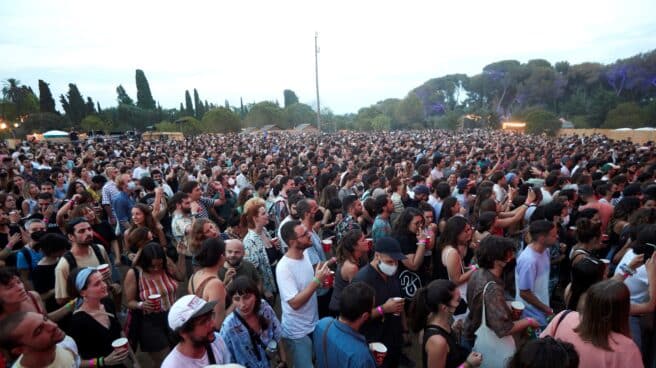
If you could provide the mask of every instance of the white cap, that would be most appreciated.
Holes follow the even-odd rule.
[[[194,295],[185,295],[176,301],[170,309],[168,316],[168,323],[171,329],[175,331],[181,327],[190,320],[196,317],[203,315],[212,311],[217,303],[216,301],[208,302]]]

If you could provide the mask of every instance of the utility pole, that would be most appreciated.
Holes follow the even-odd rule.
[[[318,55],[319,51],[318,44],[318,32],[315,32],[315,82],[316,88],[317,110],[317,127],[319,131],[320,133],[321,131],[320,108],[319,86],[318,65]]]

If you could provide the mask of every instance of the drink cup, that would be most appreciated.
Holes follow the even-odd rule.
[[[396,302],[402,302],[404,299],[400,297],[395,297],[392,299]],[[400,313],[393,313],[394,316],[400,316]]]
[[[270,358],[268,359],[272,359],[277,355],[278,351],[278,345],[276,341],[275,340],[271,340],[267,345],[265,350],[267,355]]]
[[[128,348],[128,339],[123,337],[117,339],[112,342],[112,348],[116,351],[127,350]]]
[[[334,273],[335,272],[331,271],[330,272],[326,277],[324,280],[323,286],[326,288],[332,288],[334,284]]]
[[[525,306],[523,302],[519,301],[514,301],[511,303],[511,307],[513,320],[519,320],[525,308]]]
[[[110,272],[110,268],[109,264],[102,264],[98,266],[97,265],[96,269],[99,273],[100,272],[104,279],[108,279],[111,275]]]
[[[371,251],[373,248],[373,239],[371,238],[366,238],[367,243],[368,251]]]
[[[383,362],[387,353],[387,349],[385,345],[379,342],[373,342],[369,344],[369,348],[373,353],[376,364],[378,366],[382,365]]]
[[[157,306],[156,309],[159,310],[161,309],[161,295],[159,294],[153,294],[148,296],[148,300],[150,301]]]
[[[601,259],[600,261],[603,263],[605,268],[604,273],[607,277],[608,273],[610,264],[610,260],[606,259]]]
[[[322,246],[325,253],[329,253],[331,251],[333,242],[332,241],[331,239],[325,239],[323,240],[322,241]]]

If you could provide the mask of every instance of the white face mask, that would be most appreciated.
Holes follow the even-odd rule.
[[[389,265],[381,261],[379,261],[378,267],[381,272],[388,276],[392,276],[396,273],[398,266],[399,265]]]

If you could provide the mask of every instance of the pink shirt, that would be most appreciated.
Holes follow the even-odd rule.
[[[644,368],[640,351],[631,338],[618,333],[612,332],[609,337],[609,345],[612,351],[608,351],[598,347],[595,347],[592,343],[583,341],[579,335],[573,330],[579,325],[579,313],[573,311],[566,316],[558,326],[555,336],[553,331],[563,312],[555,316],[539,337],[551,336],[569,343],[573,344],[579,355],[580,363],[578,368]]]

